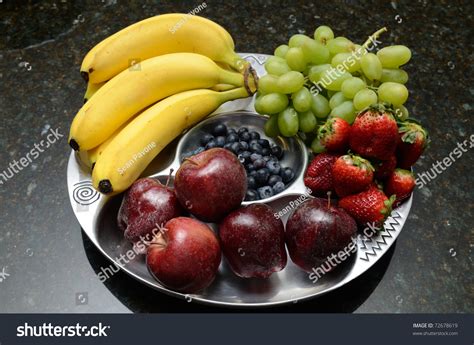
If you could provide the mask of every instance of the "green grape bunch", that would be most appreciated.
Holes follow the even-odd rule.
[[[323,25],[316,28],[313,37],[302,34],[292,35],[288,42],[277,47],[274,51],[274,55],[268,58],[265,64],[266,75],[260,77],[255,107],[258,113],[270,116],[265,126],[265,131],[268,136],[275,137],[281,135],[288,137],[299,135],[303,138],[311,138],[315,136],[319,126],[323,125],[328,118],[339,117],[352,124],[358,113],[372,105],[382,103],[390,105],[394,110],[395,116],[400,120],[405,120],[410,116],[405,106],[409,93],[405,85],[408,81],[408,73],[401,68],[411,60],[411,51],[407,46],[395,45],[380,48],[377,38],[387,30],[383,28],[374,33],[361,45],[355,43],[343,36],[335,36],[331,28]]]

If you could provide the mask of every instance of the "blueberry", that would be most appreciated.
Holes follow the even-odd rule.
[[[226,140],[224,136],[219,136],[215,139],[216,145],[216,146],[221,147],[221,148],[225,146]]]
[[[238,156],[239,159],[242,164],[249,162],[250,160],[251,153],[248,151],[242,151]]]
[[[261,151],[262,155],[267,156],[271,154],[271,149],[267,148],[263,148]]]
[[[270,173],[269,173],[268,169],[263,168],[258,170],[257,171],[256,178],[256,182],[261,185],[264,185],[267,181],[269,177]]]
[[[266,155],[268,156],[264,156],[263,159],[266,163],[267,162],[273,159],[271,158],[273,157]]]
[[[262,155],[261,155],[257,153],[252,153],[250,157],[250,159],[253,163],[254,162],[257,160],[262,158]]]
[[[272,154],[276,157],[276,158],[281,159],[283,155],[283,151],[281,147],[277,145],[275,145],[271,147]]]
[[[285,188],[285,184],[283,182],[279,181],[280,182],[275,183],[272,188],[275,195],[276,194],[281,193]]]
[[[245,166],[246,170],[249,172],[256,170],[256,169],[253,163],[247,163]]]
[[[284,183],[287,183],[293,180],[295,173],[294,175],[293,169],[292,169],[288,167],[287,168],[281,169],[280,174]]]
[[[217,146],[215,141],[214,139],[210,141],[206,144],[205,149],[207,150],[213,148]]]
[[[240,144],[237,142],[233,142],[231,145],[231,151],[235,154],[237,155],[240,149]]]
[[[248,201],[254,201],[259,199],[259,197],[256,191],[251,189],[248,189],[245,196],[245,200]]]
[[[256,177],[250,176],[248,178],[247,176],[247,181],[248,189],[255,189],[257,186],[255,178]]]
[[[211,132],[216,136],[225,136],[227,133],[227,127],[223,124],[218,124],[214,126]]]
[[[245,141],[240,141],[239,143],[242,149],[242,150],[247,151],[249,148],[249,144]]]
[[[231,149],[232,143],[227,143],[224,145],[224,149],[226,149],[230,151]]]
[[[236,134],[229,134],[228,136],[227,134],[226,141],[228,143],[233,143],[238,141],[239,139],[238,135]]]
[[[274,186],[276,183],[281,182],[282,182],[282,180],[281,176],[277,175],[271,175],[268,180],[268,185],[270,186]]]
[[[260,139],[260,134],[258,132],[253,131],[249,132],[250,136],[250,137],[252,140],[256,140]]]
[[[215,138],[210,134],[208,133],[205,133],[200,139],[201,146],[202,145],[204,146],[211,140]]]
[[[242,132],[244,133],[239,133],[239,136],[242,141],[249,142],[250,140],[250,134],[247,132]]]
[[[205,148],[201,146],[199,147],[198,148],[194,150],[192,154],[195,155],[200,153],[206,150],[205,149]]]
[[[271,161],[267,162],[266,166],[269,170],[271,174],[277,175],[280,173],[281,169],[281,167],[279,163],[273,160],[269,160]]]
[[[250,149],[252,152],[261,153],[262,147],[257,143],[253,143],[251,144],[250,145]]]
[[[250,170],[246,169],[249,171],[248,176],[256,177],[257,175],[257,170],[255,170],[254,166],[252,170]]]
[[[266,166],[266,162],[262,159],[258,159],[253,162],[253,163],[256,169],[260,169],[265,167]]]
[[[270,142],[266,139],[258,139],[258,144],[262,146],[264,148],[270,148]]]
[[[227,135],[233,134],[237,134],[236,130],[232,128],[231,128],[227,130]]]
[[[248,132],[248,128],[246,127],[241,127],[240,129],[239,127],[238,134],[240,135],[244,133]]]
[[[257,189],[257,191],[261,199],[263,199],[271,197],[274,195],[272,187],[268,186],[264,186]]]

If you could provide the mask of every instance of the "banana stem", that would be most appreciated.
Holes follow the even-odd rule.
[[[363,48],[367,49],[370,43],[377,39],[381,34],[388,31],[386,27],[383,27],[368,37],[368,38],[364,43],[362,46]]]

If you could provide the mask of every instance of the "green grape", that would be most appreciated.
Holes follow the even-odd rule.
[[[286,137],[291,137],[297,134],[299,126],[298,114],[295,109],[290,106],[278,114],[278,124],[279,130],[282,135]]]
[[[305,41],[301,48],[303,52],[306,62],[318,65],[328,62],[330,55],[329,51],[326,46],[314,40],[310,39]]]
[[[258,83],[258,91],[263,94],[278,92],[278,88],[277,84],[278,82],[278,78],[279,77],[268,74],[265,75],[259,78]]]
[[[332,110],[330,114],[331,117],[339,117],[351,124],[353,123],[356,117],[356,110],[353,105],[352,101],[345,101],[333,109]]]
[[[365,89],[367,85],[366,84],[363,80],[357,77],[353,77],[344,81],[341,86],[341,90],[344,96],[348,99],[353,99],[355,95],[359,90],[364,89]]]
[[[268,73],[274,75],[279,76],[291,70],[284,59],[282,59],[283,61],[272,60],[265,63],[265,68]]]
[[[316,137],[311,144],[311,148],[313,152],[317,154],[320,153],[327,151],[321,142],[320,138],[317,135]]]
[[[409,48],[405,46],[401,45],[395,45],[393,46],[389,46],[381,49],[377,52],[377,56],[381,63],[384,68],[397,68],[402,65],[406,64],[411,58],[411,52]]]
[[[395,112],[395,115],[399,120],[404,121],[409,117],[409,112],[407,108],[405,106],[401,105],[394,108]]]
[[[296,35],[291,36],[288,44],[290,48],[297,47],[301,47],[307,40],[311,40],[312,39],[308,36],[303,34],[294,34]]]
[[[344,102],[348,101],[350,99],[345,98],[343,93],[341,92],[337,92],[330,98],[329,103],[330,110],[335,108]]]
[[[266,135],[273,138],[278,136],[280,134],[278,126],[278,115],[272,115],[266,122],[264,126],[264,131]]]
[[[355,44],[353,48],[353,52],[355,57],[358,59],[360,59],[360,57],[366,54],[367,54],[367,50],[363,46],[356,44]]]
[[[366,77],[370,80],[380,80],[380,79],[382,75],[382,65],[376,54],[370,53],[369,53],[361,57],[360,61],[360,65],[363,72]]]
[[[329,50],[332,55],[335,55],[339,53],[350,52],[354,49],[354,45],[351,41],[344,37],[340,36],[330,40],[327,42],[327,46]]]
[[[335,55],[334,55],[331,61],[331,63],[332,67],[336,68],[340,65],[341,66],[346,70],[351,73],[353,73],[360,69],[359,59],[358,61],[351,53],[339,53]]]
[[[334,38],[334,34],[331,28],[323,25],[324,26],[320,26],[317,28],[316,29],[314,33],[314,38],[315,40],[320,42],[321,43],[326,44],[327,41],[332,39]]]
[[[271,62],[286,62],[285,58],[280,57],[276,56],[269,56],[265,63],[265,64]]]
[[[382,71],[382,75],[380,81],[383,82],[397,82],[395,83],[405,84],[408,80],[408,75],[406,71],[399,69],[387,69],[383,68]]]
[[[302,87],[301,89],[296,92],[292,94],[291,98],[292,100],[292,104],[296,111],[301,112],[305,112],[309,110],[311,106],[312,102],[312,99],[310,91],[305,87]]]
[[[305,112],[300,112],[298,113],[299,125],[299,130],[305,133],[308,133],[314,130],[317,124],[317,122],[315,116],[310,110]]]
[[[363,89],[359,91],[358,91],[354,97],[353,100],[354,105],[355,109],[359,111],[373,104],[377,103],[378,99],[377,95],[373,90],[367,89]]]
[[[323,64],[321,65],[317,65],[313,66],[309,69],[308,76],[309,80],[315,83],[317,83],[320,79],[321,73],[331,68],[331,65],[329,64]]]
[[[289,102],[287,95],[279,93],[270,93],[262,96],[259,102],[259,107],[263,112],[265,114],[275,114],[280,112],[284,110],[288,106]]]
[[[302,73],[294,71],[290,71],[278,77],[277,88],[279,92],[287,94],[291,94],[297,91],[303,87],[305,81]],[[258,82],[260,83],[261,78]]]
[[[279,46],[274,50],[274,55],[278,57],[285,58],[285,56],[289,48],[289,46],[284,44]]]
[[[327,98],[320,94],[313,94],[312,97],[312,101],[311,110],[314,115],[318,118],[326,118],[330,111],[329,100],[328,102]]]
[[[408,97],[408,91],[406,87],[402,84],[391,82],[387,82],[381,84],[378,89],[378,95],[380,100],[386,102],[390,103],[396,106],[401,105],[405,103]]]
[[[339,91],[336,91],[326,90],[327,94],[327,98],[330,99],[333,95],[337,93]]]
[[[286,61],[288,65],[292,70],[299,71],[301,72],[305,70],[306,66],[306,62],[302,49],[299,47],[293,47],[288,49],[288,51],[285,57]]]
[[[352,77],[351,73],[345,72],[341,73],[332,67],[331,69],[325,71],[321,73],[320,81],[326,89],[334,91],[340,91],[342,83],[347,79]]]
[[[258,95],[255,100],[254,107],[256,112],[262,114],[264,114],[264,112],[261,106],[261,101],[263,97],[262,95]]]

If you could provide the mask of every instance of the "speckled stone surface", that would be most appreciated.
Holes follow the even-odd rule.
[[[1,170],[6,169],[9,163],[19,159],[48,136],[48,131],[57,129],[64,137],[60,138],[9,180],[0,185],[1,224],[0,241],[0,312],[145,312],[218,311],[222,310],[176,300],[143,286],[120,272],[103,285],[95,273],[108,263],[83,234],[70,206],[66,187],[66,166],[70,150],[66,142],[70,122],[81,105],[85,86],[78,73],[82,57],[97,42],[125,26],[152,15],[169,12],[188,12],[202,2],[180,1],[59,1],[34,3],[4,0],[0,5],[0,142]],[[460,2],[443,1],[363,2],[349,0],[336,2],[294,1],[209,1],[201,14],[222,24],[234,37],[238,51],[269,53],[295,33],[310,33],[320,24],[329,24],[338,33],[360,43],[380,26],[387,26],[390,32],[381,38],[384,44],[404,44],[412,48],[413,58],[407,69],[410,75],[408,108],[430,131],[432,143],[422,160],[416,164],[415,172],[420,173],[428,170],[474,133],[472,114],[473,80],[472,76],[473,20],[474,7],[470,1]],[[433,312],[454,313],[474,311],[473,251],[474,239],[473,175],[474,151],[468,146],[462,156],[415,193],[411,214],[396,244],[374,267],[350,284],[321,298],[267,311],[320,312]]]

